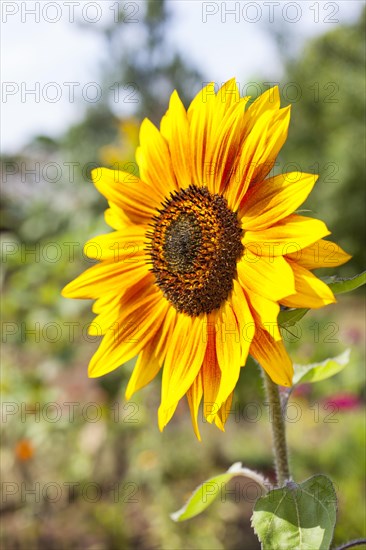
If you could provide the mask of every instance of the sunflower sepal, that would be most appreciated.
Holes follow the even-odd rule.
[[[284,306],[279,313],[277,321],[280,328],[285,328],[293,326],[302,319],[309,310],[309,308],[289,308]]]
[[[350,292],[357,289],[366,284],[366,270],[361,273],[349,278],[342,278],[335,275],[331,276],[323,277],[319,278],[324,281],[332,291],[335,294],[341,294]]]

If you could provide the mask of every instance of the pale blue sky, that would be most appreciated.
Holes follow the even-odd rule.
[[[87,0],[67,1],[10,2],[3,0],[1,4],[2,37],[1,42],[1,56],[2,68],[1,133],[2,151],[14,152],[22,146],[35,134],[42,133],[57,136],[71,124],[81,118],[84,108],[90,105],[98,89],[99,68],[104,61],[102,44],[92,30],[95,25],[104,25],[115,17],[115,2],[107,0],[92,2]],[[208,80],[222,82],[233,76],[244,80],[265,73],[275,80],[281,77],[281,63],[267,27],[281,24],[284,31],[294,36],[293,49],[301,48],[306,39],[334,28],[338,22],[352,22],[359,14],[365,2],[348,0],[333,2],[300,1],[296,2],[278,1],[203,2],[199,0],[168,0],[173,16],[168,33],[169,43],[203,71]],[[126,21],[126,29],[132,40],[139,23],[130,20],[138,20],[143,8],[141,2],[129,2],[123,15]],[[81,30],[75,20],[81,18],[86,22],[85,30]],[[35,94],[28,93],[31,89],[36,90]]]

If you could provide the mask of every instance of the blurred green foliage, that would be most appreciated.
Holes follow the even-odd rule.
[[[342,25],[309,42],[298,59],[288,61],[285,79],[287,86],[281,88],[288,93],[284,100],[294,97],[300,99],[293,105],[289,137],[281,155],[281,164],[298,163],[302,171],[318,173],[320,177],[313,192],[302,208],[309,209],[328,224],[333,238],[353,256],[353,261],[341,268],[341,272],[354,274],[363,271],[365,264],[364,237],[366,232],[365,217],[366,189],[364,184],[365,110],[364,91],[366,87],[364,37],[366,14],[365,9],[359,21],[352,25]]]
[[[1,201],[3,260],[3,373],[2,382],[3,404],[11,404],[3,426],[2,479],[19,491],[2,499],[2,513],[7,520],[1,536],[4,548],[73,548],[108,549],[123,548],[216,549],[259,548],[249,524],[252,503],[243,499],[244,487],[235,484],[207,513],[184,525],[173,524],[168,514],[180,507],[195,485],[238,460],[273,477],[270,434],[256,365],[250,359],[241,378],[225,435],[209,425],[202,426],[203,444],[196,442],[184,402],[163,434],[158,433],[156,418],[160,387],[159,379],[139,393],[131,406],[123,402],[123,393],[134,362],[101,379],[87,379],[87,364],[99,342],[86,334],[87,324],[92,320],[91,303],[62,299],[59,295],[62,286],[92,264],[82,254],[83,243],[94,235],[109,231],[102,214],[107,204],[90,183],[90,168],[106,162],[106,145],[119,146],[122,162],[132,162],[130,136],[121,131],[121,118],[113,102],[105,101],[88,110],[84,118],[57,141],[41,135],[16,156],[1,159],[7,175]],[[297,82],[303,93],[294,106],[290,135],[279,160],[279,168],[289,162],[297,162],[303,170],[319,171],[322,176],[306,207],[328,222],[336,240],[356,257],[344,271],[360,271],[363,223],[362,108],[363,72],[361,23],[340,27],[308,43],[298,60],[288,60],[284,82]],[[295,479],[302,480],[320,470],[334,480],[340,501],[335,543],[363,534],[362,467],[364,460],[364,315],[359,299],[340,297],[340,304],[309,315],[284,335],[295,362],[305,363],[341,353],[346,346],[353,346],[350,366],[334,378],[292,396],[301,406],[301,418],[288,426]],[[176,88],[187,104],[206,79],[166,44],[165,31],[170,16],[165,1],[144,2],[146,12],[136,31],[140,37],[126,48],[128,38],[117,24],[103,31],[110,61],[105,70],[105,87],[112,82],[135,83],[139,100],[132,115],[139,121],[146,115],[157,124],[167,105],[171,91]],[[31,165],[56,163],[63,169],[60,179],[23,177],[22,164]],[[355,407],[337,411],[335,417],[329,417],[328,402],[342,391],[354,397]],[[50,482],[63,488],[59,499],[51,489],[43,495],[42,490]],[[335,102],[326,101],[329,83],[336,83]],[[22,482],[25,490],[40,487],[40,496],[28,494],[22,499]],[[92,484],[102,493],[93,502]],[[70,403],[76,403],[74,416],[70,417]],[[131,113],[122,116],[124,124],[130,121]],[[92,420],[95,411],[101,414],[97,421]],[[75,163],[75,171],[70,173],[70,163]],[[69,484],[78,484],[71,494]],[[90,494],[82,493],[89,483]],[[22,416],[23,404],[29,413]],[[60,420],[52,420],[61,411]]]

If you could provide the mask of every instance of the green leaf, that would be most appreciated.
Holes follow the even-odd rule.
[[[362,272],[362,273],[351,278],[346,278],[332,277],[327,284],[334,294],[340,294],[349,292],[354,290],[358,288],[366,283],[366,271]]]
[[[252,525],[262,545],[262,550],[323,550],[329,550],[336,520],[336,494],[332,482],[325,475],[316,475],[300,484],[289,482],[283,488],[273,490],[257,500],[252,517]]]
[[[301,383],[314,383],[331,377],[343,370],[349,362],[350,354],[350,349],[346,349],[342,354],[333,358],[329,358],[321,362],[305,365],[294,365],[293,385]]]
[[[179,510],[171,515],[171,518],[175,521],[183,521],[191,518],[197,515],[206,509],[221,493],[221,491],[225,484],[229,482],[233,477],[240,476],[248,477],[258,483],[262,488],[264,493],[267,492],[266,481],[260,474],[247,468],[243,468],[241,463],[239,462],[234,464],[224,473],[206,480],[202,485],[198,486],[184,506]]]
[[[292,309],[287,309],[281,310],[278,316],[278,324],[284,328],[288,327],[293,326],[304,317],[304,315],[310,310],[306,308],[302,308],[296,309],[290,308]]]

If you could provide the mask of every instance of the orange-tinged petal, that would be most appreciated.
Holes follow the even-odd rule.
[[[279,110],[273,120],[268,133],[264,149],[261,157],[256,160],[257,164],[252,174],[251,185],[255,184],[257,182],[262,182],[272,169],[274,167],[276,159],[281,149],[287,138],[290,119],[291,106],[286,107],[286,108]]]
[[[138,310],[144,308],[147,302],[161,301],[163,303],[167,305],[168,303],[162,295],[160,290],[153,284],[154,277],[152,273],[148,272],[144,278],[136,284],[130,285],[122,296],[119,314],[119,324],[124,325],[130,322],[129,315],[135,317]],[[131,320],[135,323],[134,319]]]
[[[108,307],[112,301],[114,301],[117,297],[115,293],[106,292],[96,300],[92,306],[92,311],[97,314],[103,312],[105,307]]]
[[[123,325],[127,316],[145,302],[147,297],[156,294],[157,290],[152,285],[154,277],[149,271],[139,281],[124,289],[119,293],[111,292],[107,292],[97,299],[92,308],[93,312],[98,315],[89,326],[88,333],[95,336],[99,336],[106,333],[114,323],[118,321]]]
[[[136,159],[139,166],[141,179],[149,185],[149,188],[154,190],[160,202],[164,201],[170,193],[178,189],[168,145],[166,141],[158,130],[149,119],[144,119],[141,125],[140,132],[140,146],[136,152]]]
[[[280,105],[278,87],[270,89],[260,96],[247,110],[245,116],[245,126],[241,140],[242,148],[239,154],[239,158],[232,173],[226,196],[230,205],[234,211],[238,209],[249,187],[253,182],[262,179],[269,173],[273,166],[277,155],[286,138],[289,120],[289,108],[279,109]]]
[[[220,125],[221,122],[228,110],[237,104],[241,101],[239,89],[235,78],[232,78],[222,85],[219,90],[216,96],[215,103],[215,119],[216,125]],[[248,96],[245,100],[249,100]]]
[[[242,141],[244,142],[255,125],[262,116],[263,115],[270,115],[274,121],[281,111],[280,106],[280,101],[279,90],[277,86],[269,89],[258,97],[249,107],[246,112],[246,126]],[[250,99],[250,97],[244,99]]]
[[[149,187],[136,176],[131,173],[103,168],[99,168],[92,171],[92,175],[93,181],[98,190],[113,204],[117,205],[133,223],[140,224],[145,223],[149,223],[151,219],[156,213],[156,209],[160,204],[159,197],[153,188]]]
[[[245,196],[239,215],[243,227],[247,230],[251,230],[256,231],[268,228],[294,212],[305,200],[311,191],[318,177],[311,174],[305,174],[297,172],[283,174],[270,178],[251,188]]]
[[[159,336],[156,340],[155,354],[158,356],[161,363],[164,361],[166,354],[168,350],[169,346],[179,315],[174,307],[170,306],[167,311],[165,319],[160,331]]]
[[[130,219],[123,211],[123,210],[112,203],[110,203],[110,207],[104,213],[105,220],[107,224],[112,228],[116,230],[120,230],[127,226],[128,226],[132,223]]]
[[[137,283],[149,273],[142,256],[141,255],[141,260],[134,263],[129,263],[121,261],[117,262],[111,261],[102,263],[95,265],[88,269],[67,285],[62,289],[62,296],[69,298],[88,299],[96,299],[103,295],[106,289],[110,292],[120,293],[133,284]]]
[[[160,369],[164,360],[171,336],[175,326],[176,316],[174,308],[170,307],[166,311],[165,316],[161,323],[161,328],[150,341],[142,351],[137,362],[128,384],[126,391],[126,399],[130,399],[133,394],[141,388],[148,384],[155,376]]]
[[[273,117],[273,112],[265,112],[256,122],[250,132],[245,138],[240,153],[240,158],[233,172],[225,194],[230,208],[234,211],[238,210],[250,184],[254,173],[257,168],[264,151],[268,132],[269,133]]]
[[[131,399],[131,398],[135,392],[149,384],[155,377],[158,373],[161,367],[161,365],[158,359],[154,354],[154,342],[152,339],[140,353],[137,361],[130,378],[127,387],[125,394],[127,400]]]
[[[278,315],[280,310],[280,306],[277,302],[268,299],[252,291],[247,294],[252,307],[252,309],[256,311],[261,322],[261,326],[271,335],[274,340],[281,340],[282,338],[278,327],[277,320]]]
[[[252,339],[253,339],[255,330],[255,325],[248,303],[248,301],[239,282],[234,279],[233,284],[233,289],[231,297],[231,303],[237,322],[241,344],[241,357],[240,361],[242,366],[244,365],[247,359],[249,347]]]
[[[104,337],[97,351],[90,362],[88,372],[90,377],[98,377],[106,374],[114,370],[137,355],[147,344],[154,336],[160,328],[169,304],[165,301],[161,300],[160,294],[156,292],[150,296],[147,296],[143,304],[129,315],[123,319],[123,323],[120,319],[112,326]]]
[[[198,186],[205,185],[207,169],[209,169],[207,158],[209,158],[210,148],[212,147],[211,136],[213,123],[215,115],[215,108],[216,100],[214,84],[210,83],[198,93],[192,102],[188,110],[188,117],[190,129],[189,135],[190,143],[190,153],[192,160],[192,183]]]
[[[224,431],[224,427],[228,417],[231,411],[231,407],[233,399],[233,391],[222,405],[214,419],[216,425],[220,430]]]
[[[192,182],[192,162],[189,141],[189,125],[186,111],[179,97],[178,93],[174,91],[170,99],[169,109],[161,122],[161,133],[166,140],[168,144],[174,172],[175,171],[177,183],[179,188],[184,188],[189,186]]]
[[[218,362],[221,372],[221,381],[219,390],[216,398],[216,402],[219,408],[232,392],[235,387],[239,377],[241,365],[241,342],[239,330],[236,318],[229,301],[227,301],[217,313],[216,349]]]
[[[206,163],[207,169],[204,182],[213,193],[222,193],[225,189],[229,181],[237,161],[240,151],[245,120],[244,112],[245,108],[245,101],[241,100],[228,111],[221,124],[216,131],[216,137],[213,141],[213,148],[210,155],[206,157]]]
[[[209,422],[213,421],[221,406],[217,401],[217,397],[222,379],[221,372],[218,362],[216,350],[215,333],[212,329],[213,327],[209,326],[207,334],[207,345],[206,352],[201,372],[204,397],[203,406],[203,415]],[[216,317],[212,316],[212,320]]]
[[[295,292],[295,287],[293,271],[286,260],[280,256],[269,257],[265,256],[258,256],[249,252],[249,249],[237,265],[238,275],[239,281],[242,287],[248,292],[252,291],[259,295],[271,300],[277,301]]]
[[[246,231],[242,241],[244,245],[259,254],[271,257],[283,256],[295,250],[299,250],[308,246],[330,233],[324,222],[316,219],[293,214],[285,218],[275,225],[266,229],[255,231]]]
[[[299,308],[319,308],[332,303],[337,302],[330,288],[322,281],[305,268],[291,261],[291,266],[295,276],[295,282],[296,294],[287,297],[280,302],[285,306]]]
[[[200,431],[198,425],[198,414],[199,408],[202,398],[203,393],[202,376],[201,371],[197,376],[192,385],[187,392],[187,398],[190,409],[192,421],[193,428],[196,435],[199,441],[201,441]]]
[[[146,239],[145,235],[147,227],[138,225],[132,225],[120,230],[107,234],[94,237],[88,241],[84,246],[84,254],[89,258],[102,261],[107,260],[115,262],[121,262],[133,264],[143,261],[146,255],[145,248]]]
[[[307,269],[312,269],[328,267],[335,267],[343,264],[350,260],[351,256],[344,251],[340,246],[333,242],[321,239],[310,246],[309,246],[295,252],[287,254],[287,257],[298,264]]]
[[[280,106],[280,98],[278,85],[270,88],[260,95],[251,105],[248,110],[248,118],[255,123],[256,120],[265,112],[269,110],[275,111],[279,110]]]
[[[158,410],[158,422],[159,430],[162,431],[169,422],[173,416],[175,412],[179,402],[178,400],[175,404],[168,409],[164,409],[160,406]]]
[[[274,340],[267,331],[257,326],[256,334],[251,344],[250,353],[258,362],[276,384],[290,387],[292,384],[293,368],[292,362],[284,346],[283,342]]]
[[[116,295],[112,294],[108,302],[103,304],[103,306],[97,303],[101,300],[97,300],[96,305],[98,304],[100,307],[98,308],[100,312],[94,319],[90,324],[88,328],[88,334],[95,336],[100,336],[105,334],[111,326],[115,323],[118,318],[119,313],[119,309],[122,299],[121,295]],[[93,307],[93,311],[97,312],[95,307]]]
[[[194,318],[181,314],[174,330],[165,359],[162,382],[162,392],[161,405],[159,411],[166,411],[175,405],[183,396],[192,384],[198,373],[202,365],[206,348],[206,344],[203,331],[207,330],[206,315]]]

